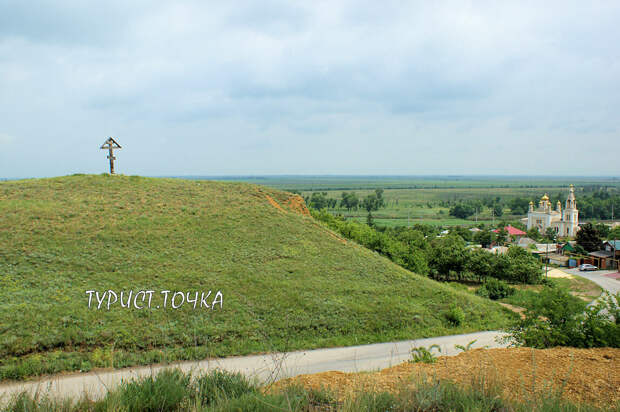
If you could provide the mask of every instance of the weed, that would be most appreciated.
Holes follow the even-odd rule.
[[[409,360],[409,362],[414,363],[419,363],[417,362],[426,363],[435,363],[437,360],[436,356],[432,353],[433,349],[437,349],[438,353],[441,353],[441,349],[439,345],[433,344],[428,349],[424,347],[412,347],[411,352],[412,359]]]
[[[464,352],[466,352],[470,350],[477,340],[478,339],[471,341],[465,346],[459,344],[455,345],[455,349],[458,349]]]

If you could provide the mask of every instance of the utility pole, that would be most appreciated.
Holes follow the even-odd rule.
[[[545,275],[548,280],[548,260],[549,262],[548,256],[548,252],[549,244],[547,240],[546,247],[546,251],[545,268]]]

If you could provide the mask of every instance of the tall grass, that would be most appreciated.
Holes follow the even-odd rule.
[[[367,390],[355,391],[341,399],[327,389],[316,390],[295,386],[287,386],[270,392],[255,385],[239,374],[217,371],[196,377],[174,370],[163,372],[155,376],[125,383],[107,394],[102,400],[94,401],[85,398],[78,400],[55,400],[39,395],[32,396],[21,394],[4,407],[3,412],[110,412],[114,411],[135,412],[159,412],[192,411],[216,412],[285,411],[295,412],[344,411],[348,412],[379,411],[403,412],[408,411],[435,411],[528,412],[532,411],[547,412],[579,412],[620,411],[620,406],[603,409],[592,406],[575,404],[561,399],[558,394],[551,392],[523,402],[510,401],[503,398],[501,388],[485,378],[474,378],[471,385],[462,387],[447,381],[441,381],[433,378],[421,377],[414,381],[404,383],[395,391],[391,392]]]

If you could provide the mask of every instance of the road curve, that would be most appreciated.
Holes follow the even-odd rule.
[[[562,269],[566,272],[575,275],[583,277],[592,281],[596,283],[604,289],[612,294],[619,293],[620,291],[620,280],[607,276],[608,275],[612,275],[618,273],[617,271],[602,270],[594,271],[580,271],[577,269]]]
[[[309,374],[327,371],[337,371],[348,372],[378,370],[398,364],[410,358],[411,347],[439,345],[442,355],[454,355],[459,352],[454,345],[466,346],[474,340],[473,348],[487,347],[492,348],[505,347],[505,344],[497,342],[497,338],[503,336],[501,332],[487,331],[474,333],[396,342],[292,352],[183,362],[166,365],[158,365],[97,372],[65,374],[40,378],[35,381],[15,382],[0,384],[0,404],[7,402],[12,397],[22,392],[46,394],[53,398],[79,398],[86,393],[92,399],[98,399],[104,395],[108,389],[117,386],[120,382],[151,375],[167,368],[178,368],[186,372],[200,373],[217,368],[233,372],[240,372],[263,383],[303,374]]]

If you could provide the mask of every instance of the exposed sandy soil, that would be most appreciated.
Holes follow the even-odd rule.
[[[575,402],[583,402],[600,406],[611,406],[620,400],[620,349],[602,348],[591,349],[557,348],[541,350],[526,348],[508,348],[506,349],[477,349],[462,353],[453,357],[440,357],[435,364],[414,363],[404,363],[375,373],[354,373],[328,372],[311,375],[305,375],[279,382],[278,386],[292,383],[314,388],[330,388],[341,398],[361,390],[396,391],[404,384],[411,385],[420,379],[438,378],[450,380],[460,384],[469,385],[481,379],[499,384],[506,398],[513,399],[532,399],[533,395],[548,392],[551,388],[562,391],[562,397]]]
[[[311,214],[310,213],[305,204],[304,200],[301,196],[297,195],[292,195],[284,201],[284,205],[289,211],[307,216]],[[270,195],[264,194],[267,200],[272,206],[281,211],[285,213],[285,209],[272,197]]]
[[[284,209],[270,196],[266,194],[265,195],[265,196],[267,200],[272,206],[281,211],[284,212]]]
[[[525,313],[526,309],[522,307],[501,302],[496,302],[500,305],[509,309],[514,312],[519,314],[521,318],[521,319],[525,319]]]
[[[288,208],[299,213],[303,215],[309,216],[311,214],[307,208],[304,200],[301,196],[297,195],[293,195],[284,203]]]
[[[562,271],[558,269],[552,268],[554,269],[550,269],[547,273],[547,276],[551,278],[573,278],[573,276],[572,275]]]

